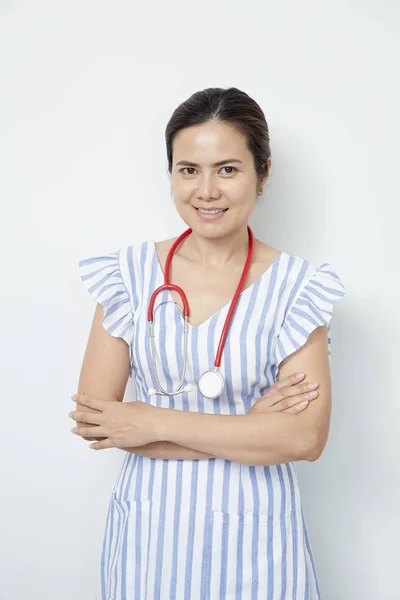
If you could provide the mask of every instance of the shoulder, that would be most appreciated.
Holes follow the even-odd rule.
[[[150,239],[145,239],[126,244],[119,247],[117,251],[114,254],[118,256],[120,266],[123,271],[135,269],[139,269],[154,255],[155,242]]]
[[[277,308],[277,314],[278,320],[289,319],[294,327],[306,329],[303,323],[297,326],[293,323],[298,320],[299,316],[314,324],[317,322],[321,324],[328,323],[335,303],[345,295],[346,291],[344,282],[337,270],[330,262],[313,261],[298,255],[283,252],[279,262],[279,290]]]
[[[306,258],[296,254],[291,254],[284,250],[278,249],[266,244],[258,239],[254,238],[253,261],[255,263],[264,264],[265,268],[276,263],[277,269],[277,275],[278,279],[283,280],[286,286],[290,286],[295,282],[299,283],[306,280],[321,267],[329,263],[324,263],[320,265]]]
[[[278,341],[276,351],[277,367],[286,356],[303,346],[313,330],[326,324],[329,328],[335,304],[345,295],[346,291],[345,285],[337,270],[328,262],[313,262],[300,256],[284,253],[281,263],[281,279],[275,316],[278,335]],[[328,335],[328,350],[331,339]]]
[[[273,263],[279,258],[282,253],[280,250],[266,244],[260,240],[254,237],[253,254],[253,263],[261,263],[266,266]]]
[[[132,289],[133,283],[138,281],[141,277],[141,272],[151,258],[153,253],[154,243],[152,240],[145,240],[126,244],[113,249],[84,256],[79,261],[79,266],[82,278],[93,285],[102,286],[116,285],[120,283],[124,284],[128,290]]]
[[[153,249],[162,264],[164,263],[168,253],[171,248],[173,244],[177,239],[177,237],[173,237],[175,238],[170,238],[156,242],[157,241],[152,241]]]
[[[255,239],[254,250],[254,261],[259,264],[264,264],[264,268],[271,267],[274,271],[273,282],[278,314],[286,314],[290,307],[303,302],[316,303],[321,305],[332,304],[345,294],[345,285],[336,268],[329,261],[320,262],[275,248]]]
[[[254,243],[253,260],[254,264],[262,265],[264,269],[274,266],[276,267],[276,279],[283,285],[282,289],[286,287],[290,287],[296,282],[305,281],[317,269],[317,265],[311,262],[307,259],[300,256],[291,254],[283,250],[275,248],[264,243],[255,238]]]
[[[292,274],[300,269],[304,271],[309,271],[317,266],[315,263],[311,263],[309,260],[298,255],[291,254],[283,250],[271,246],[254,237],[253,262],[263,263],[266,265],[271,264],[279,260],[283,264],[279,265],[288,271],[288,276],[292,271]]]

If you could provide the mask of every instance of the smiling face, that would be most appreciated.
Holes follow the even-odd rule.
[[[179,131],[173,140],[172,184],[176,207],[183,221],[196,232],[207,237],[215,237],[232,233],[247,225],[249,217],[254,208],[260,187],[255,168],[253,156],[247,146],[245,137],[232,124],[213,121],[198,125],[184,128]],[[211,210],[224,211],[212,214]]]

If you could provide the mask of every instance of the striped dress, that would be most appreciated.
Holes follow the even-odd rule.
[[[103,541],[100,574],[101,600],[312,600],[320,598],[314,560],[302,508],[295,462],[267,466],[254,466],[220,458],[200,459],[161,459],[124,452],[122,464],[111,494]],[[173,397],[149,396],[149,388],[157,387],[152,364],[147,309],[151,293],[164,282],[154,241],[144,241],[104,255],[86,258],[79,262],[81,277],[87,289],[104,310],[103,326],[112,336],[123,338],[130,347],[131,374],[136,384],[136,399],[160,407],[214,414],[243,415],[277,380],[280,361],[302,346],[316,326],[328,325],[328,339],[330,347],[330,322],[333,306],[345,293],[344,284],[329,264],[313,265],[305,259],[283,252],[260,277],[241,293],[226,341],[220,370],[226,383],[223,394],[215,400],[205,399],[198,391],[196,384],[202,372],[213,367],[216,352],[229,304],[224,306],[199,326],[189,326],[186,383],[192,384],[192,390]],[[178,384],[182,370],[182,316],[169,291],[164,291],[157,298],[154,315],[159,377],[163,387],[170,391]]]

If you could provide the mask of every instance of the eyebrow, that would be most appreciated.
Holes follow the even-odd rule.
[[[211,167],[216,167],[221,166],[227,163],[241,163],[243,162],[239,160],[234,158],[230,158],[232,159],[228,159],[217,162],[212,164]],[[189,161],[184,160],[176,163],[176,166],[180,165],[184,165],[194,167],[199,167],[198,163],[194,163]]]

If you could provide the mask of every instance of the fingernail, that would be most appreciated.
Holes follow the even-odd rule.
[[[304,377],[305,375],[305,373],[296,373],[296,377],[299,378]]]

